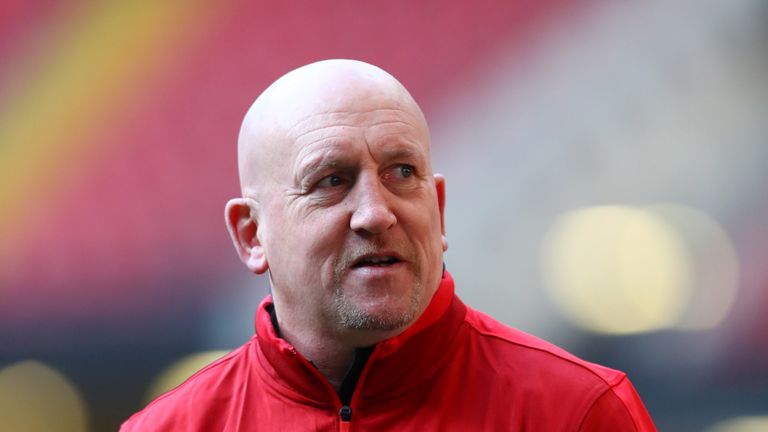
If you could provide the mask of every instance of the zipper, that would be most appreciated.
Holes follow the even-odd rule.
[[[352,413],[351,408],[347,405],[343,405],[339,411],[340,420],[339,425],[339,432],[349,432],[350,428],[350,424]]]
[[[359,348],[355,349],[353,361],[345,375],[341,385],[337,393],[341,406],[339,410],[339,431],[346,432],[350,430],[352,411],[351,407],[354,392],[360,378],[369,362],[368,361],[374,349],[373,347],[367,347],[365,348]]]

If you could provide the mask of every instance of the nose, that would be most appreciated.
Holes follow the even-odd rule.
[[[359,178],[355,188],[355,207],[351,216],[350,225],[351,229],[357,232],[368,232],[374,234],[381,234],[396,224],[397,220],[396,216],[392,210],[391,204],[388,200],[389,191],[382,185],[378,176],[371,176],[374,178]]]

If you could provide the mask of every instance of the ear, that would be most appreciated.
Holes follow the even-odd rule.
[[[444,253],[448,248],[448,244],[446,234],[444,213],[445,207],[445,177],[441,174],[434,174],[434,178],[437,195],[438,205],[439,209],[441,226],[442,238],[442,245]]]
[[[234,246],[242,262],[253,272],[257,274],[262,274],[268,270],[269,266],[265,255],[263,246],[257,234],[259,228],[257,218],[258,203],[254,200],[249,198],[236,198],[231,200],[226,204],[225,213],[225,221]]]

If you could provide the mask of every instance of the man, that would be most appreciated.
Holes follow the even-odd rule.
[[[238,143],[241,196],[226,204],[226,224],[241,259],[255,274],[269,273],[272,294],[258,306],[255,335],[247,344],[207,367],[127,421],[122,431],[388,430],[449,431],[501,430],[558,431],[654,431],[654,425],[625,374],[583,361],[547,343],[503,325],[464,305],[454,294],[453,280],[443,267],[442,256],[447,247],[444,222],[445,186],[443,176],[431,172],[429,135],[424,115],[404,87],[388,73],[374,66],[352,60],[329,60],[308,65],[284,75],[261,94],[245,116]]]

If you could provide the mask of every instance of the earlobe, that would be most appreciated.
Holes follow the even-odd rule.
[[[445,221],[444,217],[445,203],[445,177],[441,174],[434,174],[434,178],[436,190],[440,218],[442,238],[441,237],[442,243],[443,252],[447,251],[448,247],[448,243],[446,235]]]
[[[263,274],[269,268],[263,246],[257,235],[259,227],[256,212],[258,205],[253,199],[247,198],[236,198],[231,200],[226,204],[225,211],[225,219],[226,225],[234,246],[242,262],[253,272],[257,274]]]

